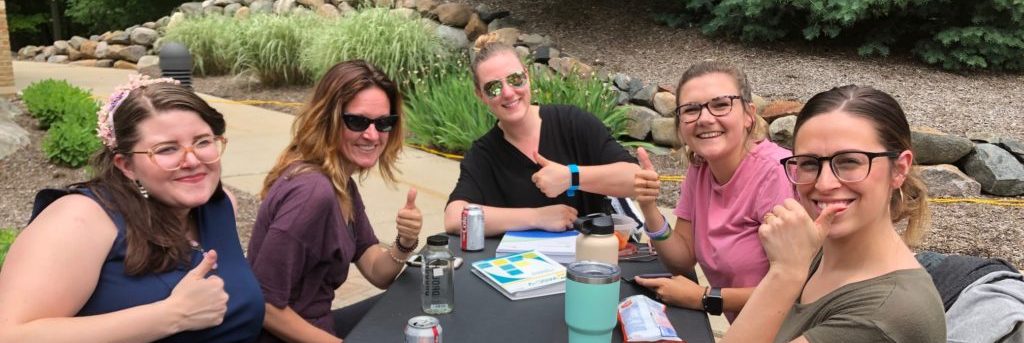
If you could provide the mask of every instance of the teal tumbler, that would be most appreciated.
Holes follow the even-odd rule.
[[[565,320],[569,330],[568,335],[570,343],[609,343],[616,323],[620,284],[620,270],[618,266],[592,261],[581,261],[570,264],[567,268],[567,274],[565,300]]]

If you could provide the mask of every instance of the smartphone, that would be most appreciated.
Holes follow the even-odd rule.
[[[411,267],[422,267],[422,255],[414,254],[415,255],[410,255],[406,262],[407,265]],[[463,262],[463,257],[454,257],[454,262],[453,269],[457,269],[460,268]]]
[[[627,277],[623,277],[623,281],[624,280],[631,283],[635,283],[635,277],[645,278],[649,279],[650,278],[671,278],[673,275],[670,273],[648,273],[646,274],[640,274],[633,276]]]

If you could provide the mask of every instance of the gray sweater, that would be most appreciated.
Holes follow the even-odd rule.
[[[985,275],[969,285],[960,293],[959,297],[946,313],[947,339],[948,343],[966,343],[999,342],[1024,343],[1024,279],[1021,274],[1008,271],[997,271]]]

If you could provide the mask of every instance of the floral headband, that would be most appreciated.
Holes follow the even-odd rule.
[[[103,105],[97,113],[98,120],[97,129],[97,135],[105,146],[113,151],[116,147],[116,138],[114,134],[113,119],[113,115],[117,108],[129,94],[133,90],[157,83],[163,83],[180,84],[180,82],[171,78],[166,78],[150,79],[148,75],[134,74],[130,74],[128,83],[118,86]]]

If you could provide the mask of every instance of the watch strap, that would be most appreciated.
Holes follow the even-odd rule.
[[[567,197],[574,197],[575,193],[579,188],[579,167],[575,164],[567,164],[570,171],[571,177],[571,183],[566,193]]]

